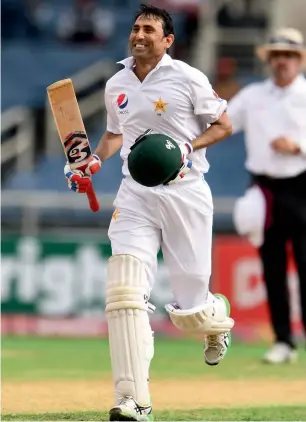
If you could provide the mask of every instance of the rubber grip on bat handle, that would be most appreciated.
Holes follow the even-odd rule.
[[[88,188],[86,193],[87,193],[88,200],[89,202],[90,208],[93,212],[97,212],[100,208],[100,204],[99,203],[95,192],[92,183],[91,183]]]

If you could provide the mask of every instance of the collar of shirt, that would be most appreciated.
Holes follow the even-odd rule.
[[[164,55],[160,61],[158,63],[155,68],[156,69],[157,69],[163,66],[172,66],[173,64],[173,60],[168,54],[164,54]],[[117,64],[122,64],[127,68],[131,70],[135,67],[135,60],[132,56],[117,62]]]
[[[276,85],[272,78],[269,78],[266,82],[268,88],[270,92],[279,94],[283,94],[299,92],[301,87],[306,81],[305,77],[301,74],[299,74],[292,82],[292,83],[284,87],[280,87]]]

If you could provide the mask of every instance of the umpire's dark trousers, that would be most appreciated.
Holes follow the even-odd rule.
[[[299,280],[302,316],[305,334],[306,332],[306,171],[298,176],[284,179],[275,179],[264,176],[252,175],[253,182],[261,187],[265,195],[267,204],[267,215],[264,242],[259,251],[263,268],[263,274],[266,287],[269,308],[276,341],[283,342],[295,347],[290,321],[289,298],[287,280],[287,266],[288,258],[286,244],[291,241],[294,259],[296,264]]]

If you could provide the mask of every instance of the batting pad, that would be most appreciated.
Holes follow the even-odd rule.
[[[216,302],[218,303],[210,303],[205,305],[201,308],[196,308],[188,310],[180,310],[176,304],[168,304],[164,307],[169,314],[171,320],[175,327],[183,331],[194,333],[202,333],[206,335],[214,335],[229,332],[234,325],[234,320],[226,316],[226,308],[222,309],[223,304]]]
[[[148,314],[149,306],[147,299],[148,284],[145,266],[137,258],[130,255],[115,255],[109,259],[108,268],[108,283],[106,295],[106,312],[108,323],[110,351],[115,389],[115,398],[117,405],[124,396],[132,396],[139,405],[146,406],[151,405],[148,383],[150,362],[154,354],[153,334],[150,326]]]

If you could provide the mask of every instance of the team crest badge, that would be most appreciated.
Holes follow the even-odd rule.
[[[166,107],[167,107],[169,103],[163,101],[161,97],[159,97],[158,101],[153,102],[153,103],[155,107],[154,112],[161,116],[162,114],[166,112]]]

